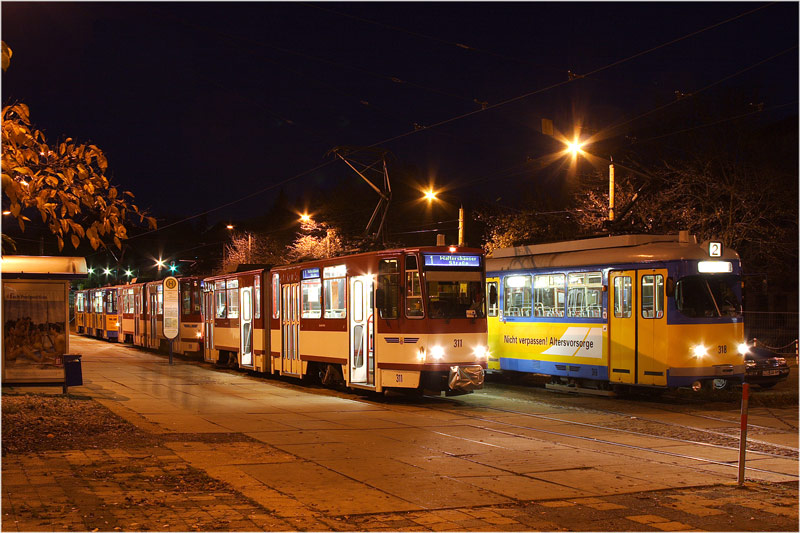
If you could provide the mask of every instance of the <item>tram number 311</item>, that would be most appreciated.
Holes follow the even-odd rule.
[[[454,339],[453,345],[456,349],[457,348],[463,347],[463,339]]]

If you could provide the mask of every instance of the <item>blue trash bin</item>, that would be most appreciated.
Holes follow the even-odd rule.
[[[78,386],[83,385],[82,378],[81,355],[63,355],[64,375],[65,380],[64,383],[64,388],[71,386]]]

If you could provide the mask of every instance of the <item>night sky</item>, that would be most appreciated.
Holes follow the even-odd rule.
[[[798,112],[798,4],[712,3],[223,3],[35,3],[2,2],[2,39],[14,50],[10,69],[2,75],[2,104],[20,101],[30,105],[33,122],[53,141],[64,135],[99,145],[108,156],[112,181],[136,193],[138,202],[158,217],[195,215],[265,189],[264,193],[212,213],[211,218],[258,216],[272,205],[281,184],[290,196],[343,179],[359,179],[326,153],[337,145],[380,145],[392,152],[398,164],[418,170],[418,181],[450,186],[455,196],[496,196],[499,173],[553,148],[552,140],[541,135],[541,118],[551,118],[566,133],[578,119],[597,132],[674,100],[676,90],[687,94],[707,86],[755,88],[773,118]],[[723,79],[787,50],[778,57],[727,80]],[[364,185],[365,202],[370,210],[377,200]],[[570,74],[596,73],[567,84]],[[512,179],[537,179],[529,173]]]

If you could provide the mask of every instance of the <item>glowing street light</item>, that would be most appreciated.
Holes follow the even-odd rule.
[[[303,223],[310,223],[312,220],[311,215],[307,213],[304,213],[300,215],[300,219],[299,220]]]
[[[87,270],[87,271],[89,275],[93,275],[94,273],[94,269],[93,267],[89,267]]]
[[[614,206],[614,195],[615,183],[613,158],[609,158],[609,199],[608,218],[609,222],[613,222],[615,217]],[[566,153],[571,154],[574,159],[580,154],[586,157],[593,155],[586,152],[581,148],[587,143],[583,142],[579,142],[577,138],[572,141],[563,141],[566,145]]]
[[[125,276],[130,278],[133,274],[132,270],[128,269],[126,269],[125,272]]]
[[[459,206],[458,231],[458,245],[463,247],[464,243],[464,216],[463,205]],[[435,200],[440,200],[437,196],[438,193],[431,188],[424,192],[424,197],[430,204]]]
[[[174,263],[169,266],[169,269],[172,274],[173,272],[174,274],[177,269],[177,268]]]
[[[226,227],[229,230],[233,230],[235,226],[232,224],[227,224]]]
[[[571,154],[573,157],[577,157],[578,154],[582,154],[584,153],[582,149],[585,143],[580,142],[576,140],[570,142],[566,142],[567,148],[567,152]]]
[[[109,268],[105,268],[103,272],[105,276],[106,275],[107,276],[111,274],[111,270]]]

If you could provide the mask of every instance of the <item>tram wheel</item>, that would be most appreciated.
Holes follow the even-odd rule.
[[[718,391],[727,390],[730,386],[729,380],[722,378],[717,379],[709,380],[710,386],[713,390]]]

